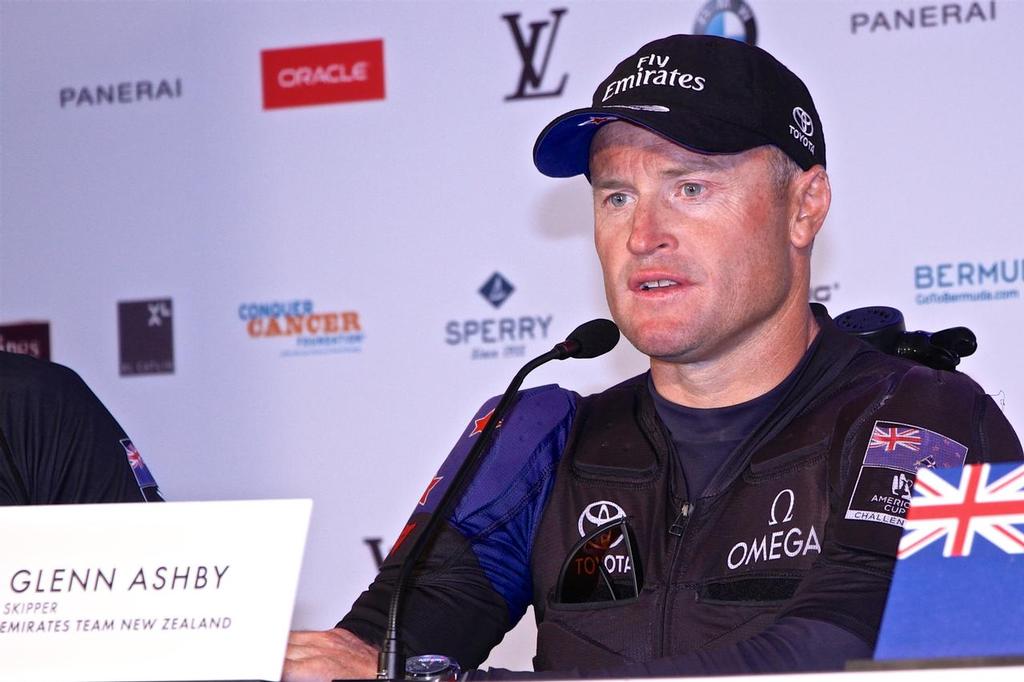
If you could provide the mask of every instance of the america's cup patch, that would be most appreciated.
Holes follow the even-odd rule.
[[[916,473],[919,468],[940,469],[963,466],[969,448],[954,440],[933,431],[912,425],[883,421],[875,421],[856,484],[845,515],[846,519],[883,523],[902,528],[911,499]]]

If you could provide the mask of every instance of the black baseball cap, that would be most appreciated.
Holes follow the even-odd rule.
[[[583,173],[589,175],[589,147],[595,132],[608,121],[621,120],[642,126],[682,146],[701,153],[716,154],[736,153],[767,144],[776,145],[805,170],[819,164],[825,167],[825,146],[821,123],[808,89],[796,75],[764,50],[735,40],[706,35],[675,35],[650,42],[621,62],[596,90],[591,107],[573,110],[555,119],[541,132],[534,147],[534,163],[543,174],[554,177],[569,177]]]

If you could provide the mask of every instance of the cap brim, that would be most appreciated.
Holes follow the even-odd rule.
[[[645,128],[679,145],[696,152],[706,154],[728,154],[737,153],[773,142],[757,132],[708,116],[688,111],[684,117],[677,113],[639,110],[624,107],[590,108],[571,111],[555,119],[539,135],[533,150],[534,163],[540,172],[551,177],[570,177],[580,174],[589,175],[589,162],[590,146],[594,135],[606,123],[616,120],[626,121]]]

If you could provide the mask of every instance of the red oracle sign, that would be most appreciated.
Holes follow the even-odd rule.
[[[383,48],[383,39],[270,50],[261,51],[264,109],[272,109],[343,102],[385,99]]]

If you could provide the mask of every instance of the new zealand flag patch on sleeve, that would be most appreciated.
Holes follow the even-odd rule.
[[[919,468],[940,469],[963,466],[966,458],[968,447],[938,433],[912,425],[882,421],[875,421],[861,468],[845,515],[846,519],[882,523],[902,528],[911,499],[916,473]]]
[[[135,478],[140,489],[152,487],[157,487],[157,482],[146,466],[138,450],[134,445],[131,440],[126,438],[119,441],[123,447]]]

